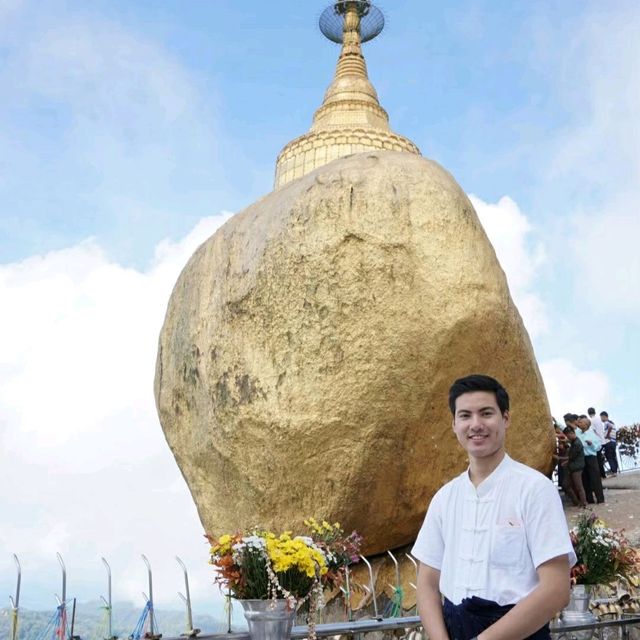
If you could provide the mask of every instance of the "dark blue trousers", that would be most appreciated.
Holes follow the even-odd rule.
[[[445,598],[443,606],[443,614],[446,627],[451,640],[469,640],[479,634],[505,615],[514,605],[506,605],[502,606],[492,601],[474,596],[463,600],[459,605],[455,605]],[[549,624],[548,623],[525,640],[550,640]]]

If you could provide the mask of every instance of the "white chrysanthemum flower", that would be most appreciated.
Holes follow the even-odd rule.
[[[253,535],[251,536],[247,536],[242,539],[246,546],[255,549],[266,549],[266,543],[265,539],[259,536]]]

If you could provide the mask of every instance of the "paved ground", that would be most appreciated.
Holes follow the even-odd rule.
[[[634,546],[640,547],[640,470],[622,472],[616,477],[603,480],[605,503],[600,505],[589,505],[598,516],[610,527],[616,529],[624,529],[626,536]],[[573,526],[583,510],[572,506],[564,496],[565,511],[569,526]]]

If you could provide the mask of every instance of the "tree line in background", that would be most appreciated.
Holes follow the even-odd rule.
[[[640,453],[640,423],[635,423],[631,425],[622,427],[617,431],[617,445],[619,455],[631,458],[636,459]]]
[[[74,634],[84,640],[105,640],[108,634],[104,607],[100,601],[79,603],[76,608]],[[55,611],[36,611],[21,609],[18,628],[18,640],[52,640],[53,631],[48,635],[42,637]],[[128,603],[114,604],[112,626],[113,634],[122,640],[126,640],[136,626],[141,610]],[[155,611],[158,630],[166,637],[179,637],[187,628],[185,611],[160,610]],[[227,627],[210,615],[199,615],[194,611],[194,625],[205,633],[225,632]],[[9,608],[0,609],[0,640],[10,640],[12,612]],[[69,622],[71,617],[71,610],[69,606]]]

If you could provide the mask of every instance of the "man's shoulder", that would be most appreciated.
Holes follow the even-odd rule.
[[[525,464],[510,458],[509,473],[510,479],[512,479],[514,485],[518,485],[522,484],[526,487],[546,487],[553,484],[549,478],[540,472]]]
[[[448,497],[460,487],[464,486],[466,479],[468,476],[468,469],[464,471],[447,482],[442,486],[438,490],[434,495],[434,499],[440,499]]]

